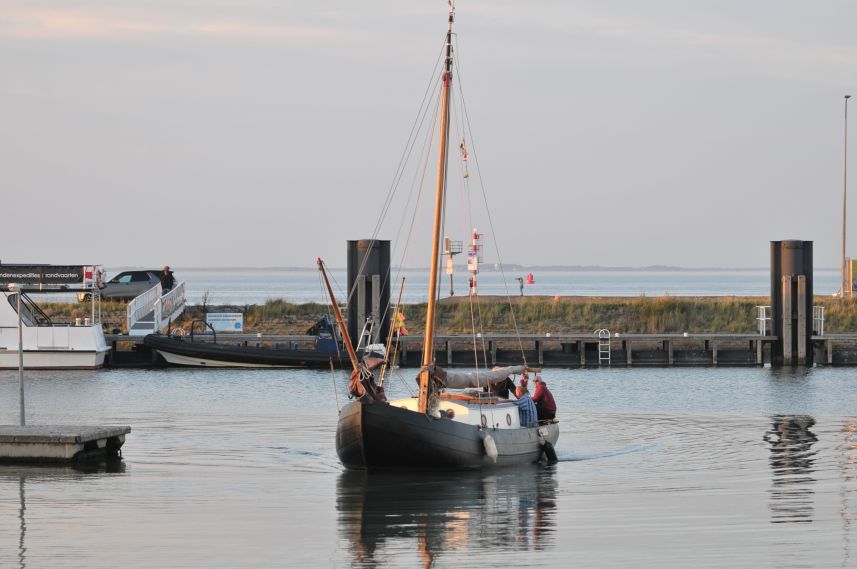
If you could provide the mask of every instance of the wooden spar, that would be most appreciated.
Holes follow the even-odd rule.
[[[429,405],[429,391],[430,373],[427,367],[434,361],[434,344],[433,340],[436,315],[436,301],[437,295],[441,224],[448,159],[449,113],[450,94],[452,75],[452,25],[454,18],[454,10],[450,2],[446,43],[446,60],[442,83],[442,101],[437,186],[435,205],[432,250],[427,311],[422,363],[423,369],[420,374],[418,408],[420,412],[427,413]]]
[[[344,343],[354,370],[358,372],[360,365],[357,356],[355,352],[346,326],[325,270],[323,262],[320,258],[317,258],[317,264],[321,273],[330,298],[340,331],[343,337]]]
[[[393,326],[391,326],[388,335],[385,351],[385,361],[381,369],[379,376],[379,385],[383,386],[384,382],[384,378],[389,365],[394,361],[390,352],[391,350],[392,341],[395,331]],[[402,295],[405,281],[405,277],[402,278],[400,289],[393,314],[394,325],[396,316],[400,308]]]

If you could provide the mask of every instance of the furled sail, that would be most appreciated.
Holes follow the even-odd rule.
[[[514,374],[522,374],[525,370],[524,366],[520,365],[493,369],[489,371],[469,372],[450,370],[445,370],[435,365],[433,376],[436,379],[447,388],[456,389],[473,388],[471,387],[479,388],[484,387],[490,383],[496,383],[504,380],[508,377]]]

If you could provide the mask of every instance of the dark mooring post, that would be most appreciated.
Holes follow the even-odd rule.
[[[777,338],[772,350],[772,365],[812,365],[813,286],[812,241],[787,240],[771,242],[771,276],[772,332]]]
[[[356,347],[368,317],[372,317],[374,324],[372,338],[372,342],[382,343],[386,341],[389,329],[390,314],[386,312],[390,296],[390,240],[365,240],[348,240],[347,245],[348,324],[348,331]]]

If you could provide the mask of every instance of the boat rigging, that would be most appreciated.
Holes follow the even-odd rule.
[[[441,467],[475,468],[532,463],[544,458],[556,461],[553,445],[560,435],[557,420],[538,421],[519,411],[515,401],[503,396],[501,386],[509,383],[510,376],[520,374],[526,379],[528,370],[522,349],[524,365],[480,371],[478,357],[476,371],[445,370],[435,363],[434,337],[436,332],[442,233],[449,166],[450,110],[452,98],[454,53],[453,44],[454,3],[450,0],[440,80],[437,178],[434,205],[428,294],[418,396],[387,401],[372,372],[381,365],[366,359],[359,361],[351,349],[349,353],[353,368],[349,394],[356,399],[340,409],[336,437],[337,454],[345,467],[369,469]],[[326,283],[340,328],[345,330],[345,324],[326,276],[321,260],[318,264]],[[464,138],[459,146],[463,160],[468,159]],[[350,340],[344,331],[347,348],[351,348]],[[389,209],[390,196],[382,212]],[[399,169],[395,178],[402,178]],[[377,237],[379,222],[373,239]]]

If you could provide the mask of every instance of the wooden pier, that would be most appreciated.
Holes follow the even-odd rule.
[[[592,333],[582,334],[565,334],[521,335],[487,335],[476,339],[476,347],[470,336],[437,336],[436,341],[436,360],[440,365],[457,366],[474,366],[476,359],[489,365],[514,365],[522,363],[524,356],[529,365],[542,367],[657,366],[748,366],[763,365],[774,337],[755,334],[615,334],[602,338]],[[404,367],[418,365],[422,339],[417,336],[409,336],[400,341],[399,363]]]
[[[437,335],[435,342],[436,360],[439,364],[454,367],[473,367],[476,359],[489,365],[516,365],[522,363],[522,350],[529,365],[545,367],[655,366],[666,367],[699,366],[762,366],[771,362],[771,346],[777,339],[772,335],[724,333],[698,334],[669,333],[665,334],[611,334],[608,345],[609,359],[605,359],[601,340],[595,333],[570,333],[566,334],[530,334],[518,336],[510,334],[490,334],[477,337],[475,351],[472,335]],[[857,366],[857,334],[826,334],[812,336],[814,365]],[[164,364],[142,345],[142,338],[111,334],[107,339],[114,349],[108,359],[108,365],[115,367],[157,367]],[[218,342],[276,349],[312,349],[314,337],[303,335],[222,334],[217,335]],[[402,336],[396,358],[401,367],[419,367],[423,340],[422,335]],[[194,341],[212,341],[210,336],[198,335]]]

